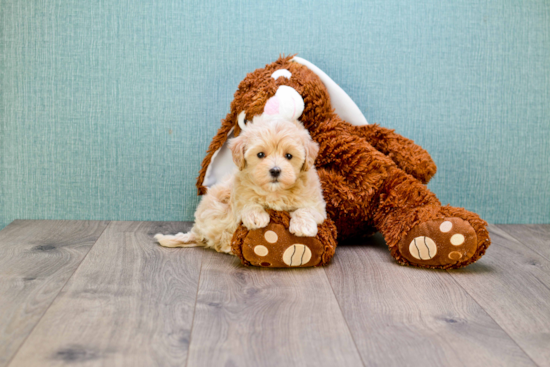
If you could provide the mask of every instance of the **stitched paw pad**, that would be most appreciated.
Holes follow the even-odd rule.
[[[447,265],[465,261],[469,259],[475,254],[477,247],[477,236],[474,229],[468,222],[456,217],[445,218],[445,219],[429,221],[418,225],[411,230],[399,244],[399,249],[403,257],[413,264],[424,265]]]
[[[299,237],[292,234],[282,225],[278,224],[270,223],[267,227],[250,231],[244,241],[242,249],[244,258],[251,263],[251,265],[267,267],[308,267],[318,265],[321,261],[324,249],[320,241],[313,237]]]

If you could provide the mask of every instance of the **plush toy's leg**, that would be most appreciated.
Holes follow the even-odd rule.
[[[431,268],[459,268],[474,262],[482,256],[490,244],[489,234],[486,228],[487,223],[476,214],[463,209],[449,206],[441,206],[439,201],[433,193],[425,186],[409,175],[397,168],[388,170],[388,176],[380,193],[377,207],[373,218],[376,228],[383,234],[390,249],[392,255],[400,264]]]
[[[433,268],[455,268],[464,266],[475,261],[483,255],[490,242],[485,222],[475,214],[460,208],[442,207],[436,196],[418,180],[403,171],[389,158],[375,149],[363,139],[351,133],[336,121],[328,121],[323,127],[313,131],[312,136],[320,145],[320,152],[317,164],[327,206],[327,214],[336,224],[339,236],[343,238],[356,235],[355,231],[363,225],[372,225],[383,234],[393,256],[402,264]]]
[[[377,150],[388,156],[396,163],[398,167],[419,180],[423,183],[428,183],[431,178],[435,175],[437,168],[428,152],[411,140],[404,137],[394,132],[394,130],[382,127],[376,124],[371,125],[355,126],[351,128],[351,133],[362,137]]]

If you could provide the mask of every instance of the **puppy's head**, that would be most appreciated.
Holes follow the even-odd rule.
[[[286,190],[292,188],[301,177],[303,173],[313,167],[319,149],[317,143],[312,140],[308,132],[299,122],[280,119],[271,120],[265,117],[258,116],[254,118],[253,123],[236,138],[232,139],[229,144],[235,163],[241,172],[240,175],[245,175],[256,185],[267,191]]]

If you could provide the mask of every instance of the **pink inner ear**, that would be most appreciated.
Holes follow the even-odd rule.
[[[275,115],[279,113],[279,100],[278,98],[274,96],[268,100],[264,108],[264,113],[265,113],[269,115]]]

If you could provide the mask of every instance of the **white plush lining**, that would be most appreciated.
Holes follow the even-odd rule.
[[[291,60],[305,66],[319,76],[319,77],[327,89],[330,96],[332,106],[337,114],[344,120],[354,125],[359,126],[368,124],[367,120],[358,107],[344,90],[333,81],[329,76],[316,66],[310,62],[300,57],[295,57]]]
[[[210,187],[222,180],[222,178],[229,174],[232,174],[237,168],[233,161],[231,152],[229,148],[227,147],[229,139],[234,137],[233,132],[234,128],[231,128],[228,134],[228,137],[226,141],[219,150],[214,153],[211,159],[211,161],[206,170],[205,177],[203,182],[203,186]]]

